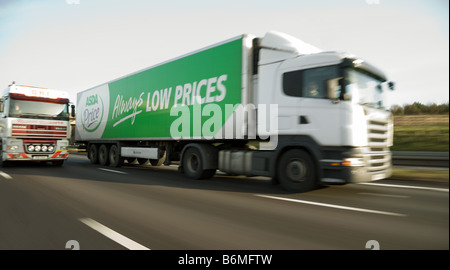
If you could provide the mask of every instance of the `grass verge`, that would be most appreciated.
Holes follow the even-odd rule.
[[[401,168],[393,168],[393,172],[391,178],[396,179],[405,179],[426,180],[430,180],[444,182],[448,182],[449,180],[449,171],[447,170],[422,169],[413,169],[407,168],[409,169]]]
[[[449,126],[394,126],[394,144],[391,150],[394,151],[424,151],[449,152]]]

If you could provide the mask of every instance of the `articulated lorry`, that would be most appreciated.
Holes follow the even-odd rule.
[[[304,192],[325,184],[341,184],[383,179],[391,176],[391,154],[389,149],[393,140],[393,123],[391,114],[383,107],[386,89],[393,89],[393,85],[381,70],[361,59],[345,53],[320,50],[291,36],[277,32],[268,32],[262,39],[251,35],[242,35],[122,77],[78,93],[77,100],[76,141],[86,144],[90,162],[117,167],[137,159],[140,163],[150,161],[151,165],[178,164],[178,170],[189,178],[200,179],[211,178],[218,170],[232,175],[267,176],[287,190],[295,192]]]
[[[69,101],[67,92],[44,88],[21,85],[17,85],[13,82],[4,91],[0,101],[0,135],[1,139],[0,152],[0,167],[9,162],[24,161],[35,161],[44,162],[48,161],[57,166],[61,166],[68,157],[68,151],[70,134],[69,111]]]

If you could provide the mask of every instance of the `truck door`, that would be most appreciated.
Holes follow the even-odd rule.
[[[279,87],[278,91],[274,91],[275,96],[272,98],[278,103],[279,123],[279,135],[306,135],[311,137],[318,143],[322,145],[340,145],[341,133],[340,124],[341,126],[342,104],[334,102],[327,97],[327,80],[339,77],[338,66],[324,66],[320,67],[299,69],[298,65],[295,67],[281,64],[278,70]]]

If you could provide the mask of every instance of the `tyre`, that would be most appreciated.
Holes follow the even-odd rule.
[[[121,156],[120,149],[120,148],[115,144],[111,146],[109,150],[109,165],[112,167],[120,167],[123,165],[125,158]]]
[[[149,159],[150,164],[153,166],[160,166],[164,163],[166,156],[165,152],[163,156],[164,157],[162,157],[158,159]]]
[[[92,164],[97,164],[99,163],[98,156],[98,146],[95,144],[90,144],[88,151],[88,157],[89,159]]]
[[[284,153],[279,161],[277,171],[277,179],[281,185],[283,189],[292,192],[304,192],[312,190],[318,187],[316,179],[316,169],[313,161],[310,155],[306,151],[298,149],[292,149]]]
[[[194,179],[204,179],[211,178],[215,174],[216,170],[214,169],[204,169],[203,166],[204,165],[203,158],[199,150],[192,147],[187,149],[183,156],[183,166],[184,172],[187,177]]]
[[[100,165],[105,166],[109,165],[109,146],[104,144],[102,144],[99,149],[98,153],[98,157],[99,163]]]
[[[6,167],[8,165],[7,161],[3,161],[3,152],[1,142],[0,143],[0,168],[2,167]]]
[[[3,167],[7,167],[11,165],[9,161],[4,161],[3,162],[2,157],[0,157],[0,168]]]

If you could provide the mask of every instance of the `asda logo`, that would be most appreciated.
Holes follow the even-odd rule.
[[[94,95],[92,95],[88,97],[87,98],[86,106],[90,106],[93,105],[98,104],[98,95],[96,94]]]
[[[84,109],[82,113],[82,123],[83,127],[86,131],[91,132],[95,131],[100,125],[102,121],[103,115],[103,101],[101,97],[96,94],[87,97],[86,100]]]

